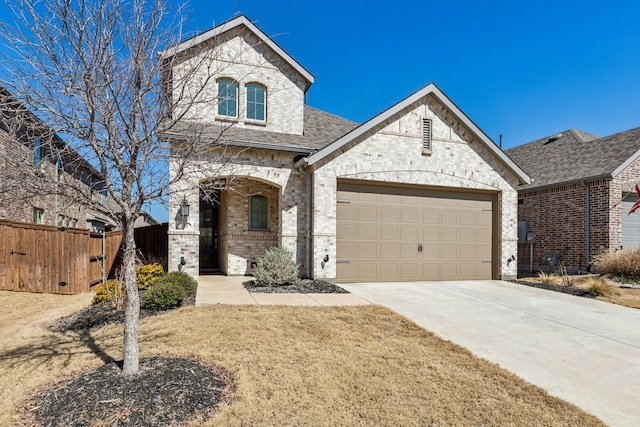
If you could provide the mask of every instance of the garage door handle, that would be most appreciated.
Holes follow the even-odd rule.
[[[423,247],[422,243],[419,243],[418,246],[418,252],[421,253],[422,253],[423,249]]]

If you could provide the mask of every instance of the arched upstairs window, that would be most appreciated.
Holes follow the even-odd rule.
[[[251,83],[246,86],[247,108],[247,119],[261,121],[265,121],[266,117],[266,89],[263,85],[256,83]]]
[[[238,86],[236,82],[231,79],[224,78],[218,80],[218,109],[217,114],[220,116],[237,117],[238,93]]]
[[[268,199],[264,196],[259,195],[255,195],[250,198],[250,230],[268,230]]]

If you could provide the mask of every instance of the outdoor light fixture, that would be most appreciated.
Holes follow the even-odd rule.
[[[186,200],[186,197],[183,197],[183,200],[180,205],[180,215],[185,218],[189,216],[189,208],[190,206]]]

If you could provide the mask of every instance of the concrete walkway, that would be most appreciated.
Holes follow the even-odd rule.
[[[499,281],[467,281],[463,282],[433,282],[342,285],[345,289],[370,301],[390,308],[444,338],[469,349],[476,355],[495,363],[556,396],[573,403],[612,426],[640,426],[640,311],[607,303]]]
[[[243,281],[251,280],[251,277],[237,276],[199,276],[196,300],[196,305],[217,304],[249,304],[272,305],[317,306],[348,306],[369,304],[369,302],[358,296],[346,293],[342,294],[310,294],[288,293],[249,293],[242,285]]]

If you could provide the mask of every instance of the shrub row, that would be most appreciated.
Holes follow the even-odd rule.
[[[138,289],[142,291],[142,301],[143,307],[155,310],[167,310],[180,306],[185,298],[196,294],[197,282],[185,272],[175,272],[165,273],[161,265],[157,264],[143,265],[136,269]],[[121,308],[123,299],[126,293],[124,281],[111,280],[106,283],[98,285],[94,288],[93,304],[100,304],[111,303],[117,308]]]

